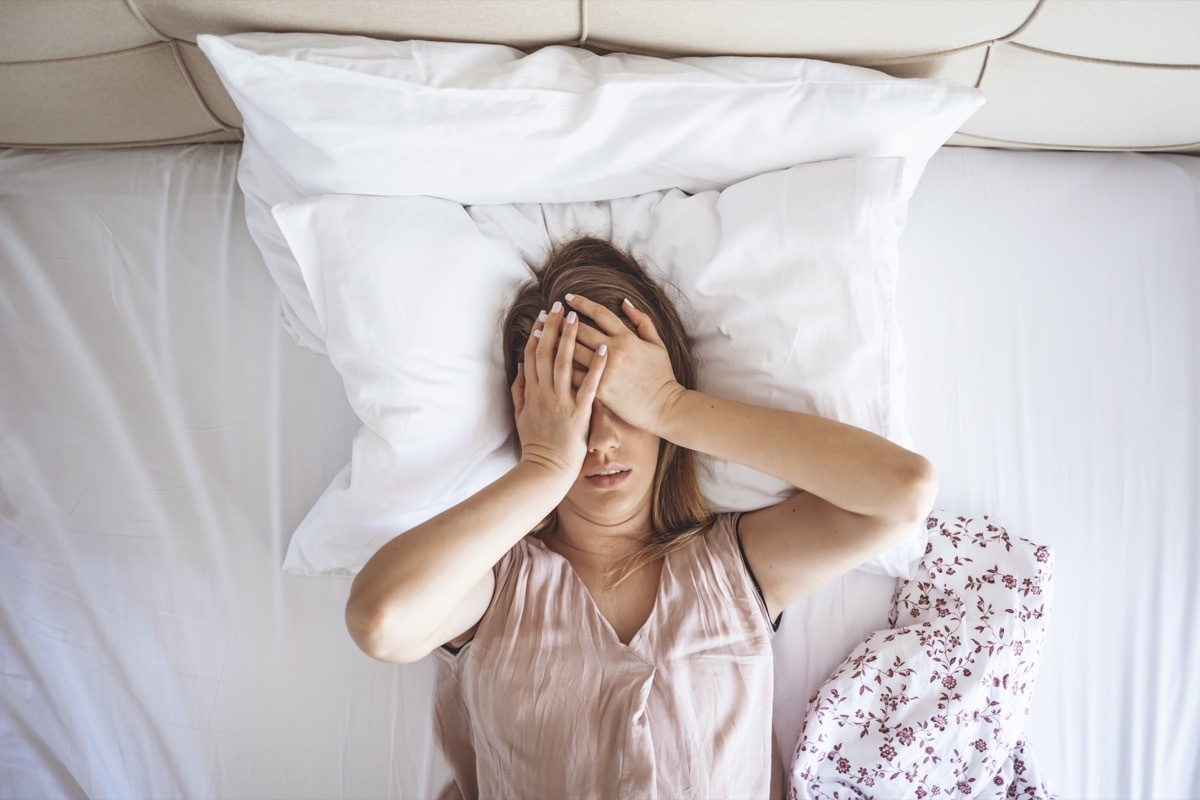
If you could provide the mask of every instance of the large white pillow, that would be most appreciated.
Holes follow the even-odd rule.
[[[869,69],[803,59],[759,57],[699,57],[668,59],[622,54],[600,56],[580,48],[553,45],[528,55],[503,45],[414,41],[396,42],[318,33],[246,33],[220,37],[202,34],[197,39],[244,118],[245,141],[239,173],[249,227],[281,291],[286,324],[298,342],[323,353],[321,333],[297,266],[269,212],[273,205],[324,194],[429,195],[463,203],[564,202],[607,200],[672,188],[693,192],[723,188],[756,175],[802,163],[867,156],[904,156],[903,192],[910,196],[930,155],[984,102],[979,90],[940,80],[897,79]]]
[[[344,378],[349,398],[365,425],[354,444],[353,465],[339,475],[294,535],[284,567],[291,574],[354,573],[382,543],[481,488],[516,462],[508,388],[502,369],[500,322],[515,289],[553,242],[591,233],[624,245],[682,293],[684,325],[695,341],[700,389],[734,399],[813,413],[858,425],[910,447],[904,416],[904,360],[894,309],[898,241],[906,211],[903,158],[874,158],[803,165],[690,196],[678,189],[598,203],[463,206],[443,199],[328,196],[277,206],[274,213],[308,281],[331,359]],[[717,510],[748,510],[779,502],[794,490],[782,481],[729,462],[714,461],[702,477],[705,495]],[[925,549],[923,525],[911,540],[871,562],[869,570],[907,577]]]

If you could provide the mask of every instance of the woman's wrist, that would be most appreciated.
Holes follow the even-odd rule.
[[[664,397],[659,403],[659,409],[654,427],[651,432],[663,439],[676,443],[681,430],[686,428],[687,404],[704,395],[696,390],[689,390],[677,382],[669,390],[664,390]]]
[[[578,476],[580,468],[572,469],[567,465],[551,458],[544,458],[537,454],[525,452],[514,467],[511,473],[522,476],[526,480],[545,483],[548,490],[556,490],[561,489],[560,496],[564,496]]]

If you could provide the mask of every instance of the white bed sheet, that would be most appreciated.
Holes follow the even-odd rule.
[[[354,649],[341,620],[349,579],[284,578],[279,569],[290,533],[346,459],[357,423],[328,361],[293,345],[279,324],[274,290],[246,230],[236,183],[236,145],[205,145],[127,151],[0,154],[0,797],[431,797],[448,775],[429,735],[433,663],[396,667],[373,662]],[[1046,777],[1067,797],[1200,797],[1200,689],[1185,672],[1200,657],[1200,598],[1191,575],[1199,567],[1200,407],[1200,158],[1115,154],[1050,154],[948,149],[934,157],[914,198],[902,247],[901,318],[909,359],[909,418],[916,448],[935,462],[942,480],[939,506],[969,514],[989,513],[1013,533],[1056,547],[1058,579],[1050,637],[1027,732]],[[789,609],[778,642],[777,733],[789,753],[810,693],[864,634],[884,622],[894,580],[856,572]]]

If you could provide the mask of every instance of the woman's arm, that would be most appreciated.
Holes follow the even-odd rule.
[[[544,323],[535,324],[512,393],[523,457],[512,470],[473,496],[383,545],[355,577],[346,608],[346,624],[355,642],[367,654],[379,660],[403,663],[417,660],[477,622],[462,619],[462,604],[472,604],[471,615],[481,616],[487,607],[474,591],[504,554],[556,507],[578,477],[586,452],[586,439],[593,402],[606,359],[598,357],[577,392],[570,385],[577,322],[563,323],[562,310],[555,310]],[[447,630],[448,623],[462,629]]]
[[[571,306],[592,317],[601,329],[581,328],[576,361],[586,367],[590,351],[604,343],[610,349],[599,397],[615,414],[680,446],[751,467],[786,481],[805,491],[777,505],[743,515],[740,528],[745,554],[759,582],[772,617],[801,595],[855,567],[912,534],[935,500],[938,480],[928,460],[864,429],[813,415],[746,404],[685,389],[674,379],[666,349],[647,315],[627,303],[622,310],[638,331],[633,334],[615,314],[583,298],[570,298]]]
[[[864,429],[814,415],[762,407],[720,398],[680,387],[664,410],[655,433],[681,446],[744,465],[776,477],[857,515],[912,521],[924,517],[932,503],[930,484],[934,482],[931,465],[926,459]]]
[[[445,625],[478,583],[507,552],[555,507],[571,486],[575,476],[563,476],[534,464],[520,463],[509,472],[468,499],[386,543],[365,565],[353,582],[346,609],[346,624],[356,644],[372,658],[405,664],[419,659],[463,631],[445,631]]]
[[[744,554],[761,588],[769,619],[775,619],[789,604],[913,535],[935,502],[938,483],[933,467],[926,459],[863,429],[808,414],[767,409],[686,391],[664,418],[663,436],[677,443],[766,472],[807,490],[776,505],[742,515],[739,528]]]

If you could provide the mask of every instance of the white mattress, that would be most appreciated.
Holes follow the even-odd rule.
[[[280,327],[273,287],[246,231],[236,181],[235,144],[104,152],[0,153],[0,797],[431,797],[449,775],[431,739],[432,659],[403,668],[372,662],[353,647],[341,620],[349,579],[284,578],[279,569],[290,533],[348,457],[356,422],[328,360],[294,346]],[[916,447],[939,468],[942,508],[993,520],[1058,552],[1051,634],[1026,731],[1045,775],[1065,798],[1187,798],[1200,796],[1200,686],[1186,671],[1200,656],[1200,595],[1192,578],[1200,557],[1200,158],[1123,154],[1029,153],[952,149],[936,155],[912,203],[904,241],[900,312],[909,358],[909,420]],[[786,754],[800,726],[807,697],[857,640],[885,620],[894,580],[854,573],[789,609],[777,645],[777,731]]]

